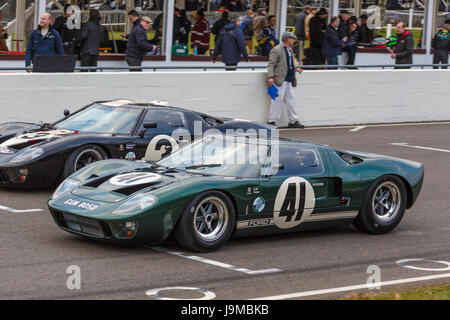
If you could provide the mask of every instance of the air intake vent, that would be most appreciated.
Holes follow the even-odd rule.
[[[351,165],[357,164],[363,162],[363,159],[360,158],[350,154],[342,153],[338,152],[338,155],[346,162]]]
[[[114,192],[127,196],[128,196],[136,192],[148,187],[161,183],[161,181],[155,181],[153,182],[130,186],[114,190]]]
[[[96,188],[102,184],[107,181],[111,178],[117,174],[112,174],[107,176],[101,177],[99,178],[89,182],[83,185],[83,186]],[[95,174],[91,176],[90,179],[92,178],[99,177]]]

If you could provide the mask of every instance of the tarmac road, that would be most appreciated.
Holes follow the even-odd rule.
[[[450,124],[446,123],[357,127],[357,131],[350,131],[356,127],[316,128],[301,130],[282,130],[282,136],[353,150],[384,154],[417,161],[424,163],[426,171],[422,193],[414,207],[406,212],[404,219],[393,233],[377,236],[360,233],[351,226],[339,228],[275,236],[233,239],[222,250],[204,255],[184,251],[174,243],[164,243],[160,248],[140,247],[121,247],[103,244],[69,234],[56,227],[45,205],[51,191],[27,192],[0,190],[0,244],[0,299],[155,299],[159,297],[182,298],[250,299],[254,298],[301,299],[340,298],[353,291],[370,291],[365,286],[372,273],[367,273],[368,266],[380,271],[380,282],[390,281],[379,290],[393,290],[403,286],[413,286],[431,283],[450,283]],[[81,278],[81,289],[67,289],[67,283],[71,275],[67,271],[69,266],[79,266]],[[149,297],[145,292],[157,288],[166,288]],[[404,262],[408,267],[395,263],[403,259],[427,259]],[[166,289],[172,287],[195,287],[203,290],[183,289]],[[268,273],[250,272],[264,269],[279,269]],[[229,267],[229,265],[247,269],[242,272]],[[43,211],[27,211],[31,209],[40,209]]]

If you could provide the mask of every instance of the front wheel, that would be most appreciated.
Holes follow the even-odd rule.
[[[71,174],[92,163],[98,161],[106,159],[107,155],[105,151],[100,147],[96,145],[84,145],[73,151],[67,160],[65,166],[63,174],[64,179],[71,175]]]
[[[234,231],[235,219],[235,211],[233,203],[224,193],[217,191],[208,191],[197,195],[185,209],[175,230],[175,238],[180,245],[188,249],[200,252],[207,252],[215,250],[224,245],[229,239]]]
[[[369,189],[361,207],[360,211],[353,223],[355,227],[364,232],[375,234],[381,234],[390,232],[399,224],[404,214],[406,208],[407,196],[406,187],[400,178],[391,175],[387,175],[376,180]]]

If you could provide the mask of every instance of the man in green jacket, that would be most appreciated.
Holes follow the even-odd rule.
[[[294,55],[292,48],[296,39],[295,35],[290,32],[284,32],[282,35],[282,42],[271,50],[269,57],[267,77],[268,85],[271,86],[276,85],[278,88],[278,95],[275,100],[271,100],[270,114],[268,123],[272,125],[276,125],[281,116],[283,101],[286,105],[289,122],[288,128],[305,128],[299,121],[299,118],[296,111],[296,102],[293,88],[296,87],[296,72],[302,73],[302,68],[295,68]]]

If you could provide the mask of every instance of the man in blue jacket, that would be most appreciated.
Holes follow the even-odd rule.
[[[222,54],[222,60],[225,64],[227,66],[226,70],[235,70],[235,68],[241,59],[241,54],[247,62],[249,58],[246,48],[246,45],[243,32],[236,23],[236,19],[234,21],[224,26],[220,33],[213,52],[212,57],[214,63],[217,59],[218,55]]]
[[[25,63],[26,67],[31,67],[34,60],[35,56],[45,56],[64,55],[64,51],[62,42],[59,33],[55,30],[53,28],[51,24],[51,15],[48,13],[43,13],[40,17],[39,25],[37,29],[33,30],[28,41],[26,52],[26,56]],[[31,69],[26,71],[31,72]]]
[[[133,28],[129,36],[125,53],[125,58],[129,66],[141,66],[143,60],[147,52],[151,52],[155,50],[156,46],[153,45],[148,42],[146,34],[147,31],[150,27],[152,22],[150,18],[146,16],[143,16],[140,21],[140,23]],[[141,71],[141,69],[132,69],[129,71]]]
[[[327,28],[324,35],[324,39],[322,49],[322,53],[326,60],[326,65],[338,65],[338,57],[341,53],[340,48],[343,42],[339,39],[338,29],[340,22],[339,17],[331,17],[330,24]]]

